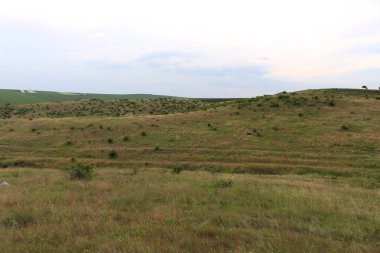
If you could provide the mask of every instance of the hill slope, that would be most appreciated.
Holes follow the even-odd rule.
[[[360,90],[313,90],[218,103],[200,110],[174,114],[126,116],[57,117],[37,112],[32,119],[18,115],[0,120],[0,166],[0,179],[10,182],[12,186],[1,192],[0,203],[1,252],[28,252],[53,251],[58,247],[63,251],[120,252],[379,252],[380,222],[380,93]],[[68,180],[64,170],[78,162],[95,166],[97,175],[91,182]],[[108,107],[111,112],[124,104],[114,103]],[[85,106],[81,108],[86,112],[90,108]]]
[[[4,104],[8,103],[13,104],[27,104],[38,103],[70,101],[84,100],[97,99],[107,100],[130,99],[141,99],[164,98],[169,98],[169,96],[154,95],[148,94],[127,94],[123,95],[111,94],[92,94],[70,93],[66,93],[43,91],[32,91],[10,90],[0,89],[0,104]]]

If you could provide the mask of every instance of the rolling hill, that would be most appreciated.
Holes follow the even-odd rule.
[[[55,102],[72,101],[83,100],[100,99],[105,100],[134,99],[141,99],[164,98],[173,98],[175,97],[157,95],[147,94],[127,94],[123,95],[113,94],[93,94],[71,93],[59,92],[41,91],[19,90],[14,90],[0,89],[0,104],[27,104],[38,103]]]
[[[4,105],[2,109],[8,116],[0,120],[0,180],[12,184],[7,188],[0,188],[0,252],[51,252],[58,248],[64,252],[339,252],[380,252],[380,91],[330,89],[325,90],[310,90],[214,103],[190,100],[157,99],[140,101],[133,104],[116,101],[99,102],[83,101],[34,105]],[[96,175],[90,180],[72,180],[67,172],[78,167],[78,163],[93,167]],[[124,112],[114,116],[114,111]],[[139,112],[133,115],[128,110]]]

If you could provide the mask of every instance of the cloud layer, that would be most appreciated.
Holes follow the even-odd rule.
[[[125,93],[155,93],[186,96],[208,97],[251,96],[282,91],[322,87],[360,87],[363,83],[374,89],[380,85],[380,2],[369,0],[304,1],[298,0],[279,1],[273,0],[264,1],[202,1],[198,0],[190,1],[117,1],[78,1],[68,0],[63,2],[14,0],[2,5],[0,9],[0,88],[25,88],[66,91]]]

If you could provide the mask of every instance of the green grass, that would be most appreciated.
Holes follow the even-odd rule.
[[[42,107],[30,120],[29,115],[13,115],[9,118],[0,120],[0,181],[8,181],[12,186],[0,189],[0,252],[51,252],[59,249],[63,252],[379,252],[380,226],[380,101],[375,93],[368,92],[366,99],[362,90],[332,90],[306,91],[247,99],[204,104],[194,111],[186,110],[182,113],[177,109],[163,115],[151,115],[147,109],[158,101],[147,101],[139,103],[140,113],[136,115],[106,116],[88,115],[89,107],[79,107],[86,116],[62,117],[58,118],[47,115]],[[92,180],[70,180],[66,170],[76,163],[91,165],[95,171]],[[110,102],[107,108],[111,111],[117,110],[124,103]],[[110,159],[108,154],[113,151],[118,155]],[[58,110],[63,111],[70,107],[57,106]],[[176,104],[179,109],[188,106]],[[51,108],[58,104],[47,104]]]
[[[4,104],[8,103],[13,104],[26,104],[39,103],[56,102],[71,101],[97,99],[107,100],[130,99],[132,100],[137,99],[167,98],[171,98],[170,96],[166,96],[147,94],[127,94],[123,95],[111,94],[66,94],[57,92],[41,91],[36,91],[36,93],[23,93],[19,90],[10,90],[0,89],[0,104]]]

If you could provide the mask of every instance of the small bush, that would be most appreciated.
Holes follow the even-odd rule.
[[[69,170],[69,175],[70,179],[84,180],[88,180],[92,178],[94,175],[93,168],[91,165],[85,164],[78,164],[71,166],[71,168]]]
[[[334,101],[331,100],[327,102],[328,107],[329,106],[333,106],[332,107],[336,105]]]
[[[123,141],[128,142],[126,141],[130,141],[130,138],[127,136],[126,135],[123,139]]]
[[[184,170],[186,169],[186,166],[181,164],[175,164],[177,165],[172,165],[170,168],[173,174],[179,174]]]
[[[340,129],[343,131],[347,131],[351,130],[349,126],[345,125],[341,125]]]
[[[147,134],[145,131],[142,131],[141,133],[142,134],[140,135],[144,137],[148,135]]]
[[[112,144],[113,142],[113,138],[112,140],[111,138],[107,140],[109,144]]]
[[[118,157],[118,155],[116,151],[115,150],[111,150],[108,154],[108,156],[110,159],[114,159]]]
[[[218,180],[213,183],[214,187],[219,188],[229,188],[233,186],[233,181],[230,179],[220,179]]]

